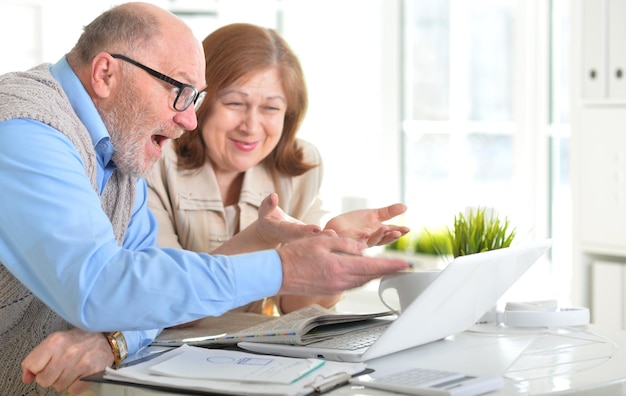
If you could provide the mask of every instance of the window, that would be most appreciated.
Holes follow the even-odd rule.
[[[551,3],[538,1],[494,0],[404,0],[403,143],[403,196],[412,209],[407,221],[413,228],[450,226],[455,215],[473,206],[493,207],[501,216],[507,216],[516,228],[519,240],[560,236],[559,244],[555,243],[552,253],[571,251],[569,198],[567,113],[568,93],[567,57],[568,19],[568,2],[555,0]],[[552,279],[557,271],[553,264],[547,267]],[[567,286],[558,288],[569,298]]]
[[[404,156],[405,171],[404,186],[407,202],[415,202],[421,210],[416,216],[428,225],[448,224],[453,215],[465,209],[465,205],[494,207],[503,215],[515,218],[516,225],[528,218],[533,208],[518,202],[533,202],[530,171],[534,153],[526,157],[518,150],[523,142],[524,125],[518,125],[516,95],[524,94],[516,83],[516,59],[523,50],[516,41],[516,1],[406,0],[405,20],[405,82]]]

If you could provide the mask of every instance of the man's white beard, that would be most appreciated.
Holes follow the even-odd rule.
[[[111,158],[117,167],[122,173],[137,177],[145,177],[150,171],[154,165],[154,161],[149,161],[145,156],[145,147],[147,139],[151,136],[144,131],[140,131],[142,120],[149,120],[149,118],[144,116],[143,110],[138,103],[131,87],[127,87],[119,96],[115,103],[110,109],[106,109],[101,112],[101,116],[110,136],[111,143],[114,148],[114,152]]]

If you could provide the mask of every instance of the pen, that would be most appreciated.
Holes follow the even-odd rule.
[[[220,334],[207,336],[195,337],[182,339],[183,344],[184,343],[194,343],[206,341],[214,340],[225,337],[227,333],[224,333]]]
[[[314,387],[314,391],[321,394],[326,392],[337,387],[347,384],[351,378],[351,375],[346,373],[340,373],[338,377],[327,382]]]

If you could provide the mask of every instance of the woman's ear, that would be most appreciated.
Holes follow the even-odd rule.
[[[105,99],[109,97],[114,89],[116,84],[120,81],[121,71],[119,64],[111,55],[105,52],[101,52],[95,56],[91,63],[90,80],[94,95],[98,98]]]

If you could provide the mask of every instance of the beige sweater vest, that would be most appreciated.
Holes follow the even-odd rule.
[[[2,355],[0,362],[0,395],[57,395],[53,390],[42,388],[35,384],[26,385],[21,382],[21,362],[31,350],[52,332],[69,329],[71,325],[49,308],[16,279],[0,261],[0,348]],[[96,183],[97,163],[94,149],[89,133],[74,112],[62,88],[50,73],[48,64],[44,64],[25,72],[8,73],[0,77],[0,122],[17,118],[31,119],[47,124],[67,136],[77,149],[85,165],[85,172],[90,179],[95,193],[99,193]],[[118,242],[122,244],[134,203],[136,183],[135,179],[115,171],[107,185],[101,199],[103,209],[110,219]],[[40,265],[54,265],[51,261]]]

